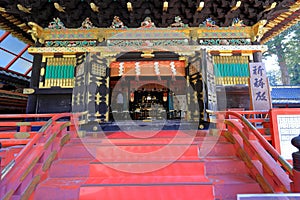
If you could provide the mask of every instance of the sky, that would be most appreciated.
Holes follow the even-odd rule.
[[[13,53],[17,54],[25,48],[26,44],[11,35],[10,34],[7,38],[0,43],[0,67],[5,67],[13,58],[14,60],[15,55],[9,53],[2,50],[1,48],[6,49]],[[9,69],[16,72],[25,73],[32,65],[32,63],[22,59],[18,59]],[[34,56],[30,55],[27,51],[21,56],[27,59],[32,61]],[[0,30],[0,38],[5,32],[4,30]]]
[[[279,64],[278,66],[277,56],[275,55],[271,55],[273,56],[270,56],[266,58],[263,59],[264,64],[265,62],[266,70],[268,71],[275,70],[279,70]]]

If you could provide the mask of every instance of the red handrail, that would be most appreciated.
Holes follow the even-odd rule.
[[[14,118],[18,119],[25,118],[50,118],[54,116],[55,115],[57,115],[57,113],[50,113],[48,114],[10,114],[0,115],[0,119],[10,119]],[[60,113],[63,114],[69,114],[67,113]]]
[[[77,115],[70,113],[60,113],[60,114],[26,115],[21,116],[24,118],[32,117],[36,118],[43,117],[52,117],[26,145],[10,163],[9,163],[5,173],[4,178],[1,182],[0,196],[2,196],[9,199],[17,190],[21,184],[27,184],[23,182],[24,178],[28,176],[30,171],[34,169],[35,177],[46,177],[40,175],[45,173],[42,169],[42,165],[36,165],[41,156],[45,154],[50,145],[51,145],[59,140],[53,140],[53,137],[57,137],[59,135],[61,143],[66,135],[66,127],[70,127],[69,131],[72,129],[71,126],[75,125],[75,122]],[[57,120],[63,118],[67,118],[67,116],[71,120],[62,122]],[[21,118],[17,115],[10,115],[11,117],[16,118]],[[61,145],[54,145],[53,147],[57,148],[61,148]],[[51,148],[53,152],[54,149]],[[58,151],[58,149],[55,150]]]
[[[50,120],[39,130],[39,134],[35,135],[30,141],[20,152],[15,159],[15,163],[16,162],[20,161],[23,157],[27,155],[30,150],[37,142],[41,137],[46,130],[51,126],[53,126],[56,121],[57,120],[61,118],[70,117],[73,115],[69,113],[64,113],[66,114],[54,114]]]
[[[292,167],[275,149],[261,134],[254,126],[251,122],[248,121],[245,117],[238,113],[230,111],[225,112],[217,112],[218,116],[223,116],[222,122],[226,124],[228,128],[227,134],[231,134],[232,136],[227,138],[236,145],[238,145],[237,154],[240,154],[241,158],[245,161],[248,166],[251,163],[252,166],[250,171],[253,176],[257,179],[266,192],[276,192],[280,191],[282,192],[286,192],[290,191],[290,187],[291,181],[286,173],[279,167],[278,162],[289,175],[292,180],[293,178],[293,174]],[[258,160],[262,166],[262,170],[254,164]],[[259,142],[260,145],[258,147],[254,139]],[[237,133],[242,140],[238,139],[239,137],[232,133]],[[228,119],[223,119],[225,115]],[[234,130],[229,129],[231,126]]]
[[[276,161],[280,162],[286,171],[292,176],[292,167],[289,162],[286,161],[277,151],[260,133],[246,118],[241,115],[241,114],[229,111],[225,112],[229,115],[232,115],[236,117],[242,121],[250,130],[256,137],[264,148],[269,152]]]

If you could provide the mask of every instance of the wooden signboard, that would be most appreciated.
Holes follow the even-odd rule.
[[[286,159],[291,160],[292,158],[292,153],[299,151],[291,144],[291,140],[295,137],[299,135],[300,135],[300,109],[298,108],[279,108],[277,109],[272,109],[270,113],[271,113],[270,119],[271,119],[273,138],[273,144],[278,152],[280,152],[282,156]]]
[[[251,97],[250,96],[252,110],[268,110],[272,107],[271,106],[270,87],[269,86],[265,68],[264,63],[258,62],[254,62],[256,63],[249,63],[250,77],[250,84],[249,86]]]

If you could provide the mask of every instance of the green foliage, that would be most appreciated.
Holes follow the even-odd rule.
[[[279,64],[281,73],[281,79],[283,84],[287,85],[291,84],[292,85],[300,85],[300,68],[299,70],[300,64],[300,23],[298,23],[282,33],[265,44],[268,46],[268,52],[263,56],[269,56],[276,55],[278,59]]]
[[[290,73],[291,79],[291,85],[300,85],[300,65],[298,60],[298,62],[295,66],[294,64],[293,70],[291,70],[291,75]]]
[[[271,71],[267,71],[267,75],[269,80],[269,83],[271,86],[282,85],[281,78],[281,76],[280,71],[276,70],[269,70]]]

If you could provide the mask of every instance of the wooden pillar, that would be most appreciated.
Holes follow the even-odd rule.
[[[89,124],[92,131],[97,131],[98,129],[97,123],[102,123],[108,121],[109,117],[109,74],[108,59],[101,57],[101,53],[87,53],[77,67],[78,67],[77,71],[79,72],[76,77],[75,86],[72,99],[73,99],[72,108],[72,112],[84,112],[85,114],[81,120],[83,120],[85,124]]]
[[[262,53],[260,52],[256,52],[254,53],[253,54],[253,61],[256,62],[262,62]]]
[[[42,61],[42,55],[40,54],[35,54],[33,59],[33,63],[31,75],[30,84],[30,88],[37,89],[39,85],[40,72]],[[37,95],[35,94],[30,94],[32,95],[28,95],[28,99],[27,104],[26,113],[31,114],[32,114],[36,113],[37,101]]]
[[[188,115],[192,121],[199,120],[199,129],[207,128],[210,116],[206,111],[207,110],[217,111],[217,104],[216,87],[213,66],[211,58],[207,54],[205,50],[201,50],[203,51],[195,52],[194,56],[189,58],[189,65],[187,69],[187,78],[189,86],[187,94],[188,106]]]
[[[189,82],[190,87],[188,87],[187,96],[188,94],[188,109],[187,114],[191,121],[197,122],[198,120],[199,124],[199,128],[202,129],[204,128],[204,124],[203,124],[205,120],[204,118],[205,104],[204,100],[205,96],[205,91],[203,81],[203,62],[202,53],[200,52],[195,52],[194,56],[189,58],[189,64],[187,72],[188,72],[187,77],[187,79]]]

